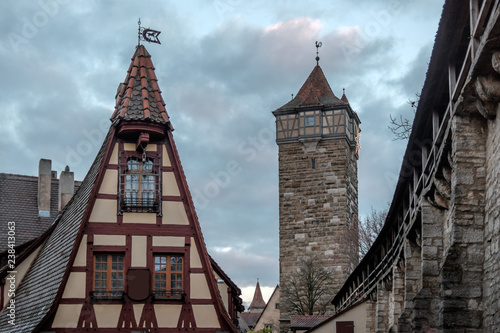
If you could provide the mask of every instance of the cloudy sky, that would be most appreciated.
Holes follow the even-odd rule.
[[[444,0],[358,0],[290,1],[196,0],[178,1],[44,0],[32,1],[2,0],[0,4],[0,109],[0,172],[36,175],[39,158],[50,158],[58,174],[68,164],[78,180],[83,180],[109,126],[117,87],[124,79],[137,42],[137,22],[140,16],[143,26],[160,30],[161,45],[147,44],[174,129],[174,136],[194,199],[209,252],[234,281],[243,289],[245,299],[251,296],[258,277],[266,295],[278,282],[278,184],[277,147],[274,141],[274,119],[271,112],[286,103],[299,89],[315,65],[315,41],[321,41],[320,64],[334,92],[340,97],[344,88],[351,104],[360,116],[362,133],[359,166],[359,206],[361,217],[372,208],[383,209],[391,201],[406,142],[395,141],[387,127],[390,114],[411,117],[413,112],[407,102],[421,90]]]

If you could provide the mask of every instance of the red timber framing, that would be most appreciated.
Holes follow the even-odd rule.
[[[193,329],[210,332],[210,330],[197,328],[196,319],[193,312],[192,305],[205,305],[212,304],[216,306],[219,323],[232,323],[223,329],[228,331],[233,324],[225,312],[212,273],[212,263],[204,250],[205,246],[201,239],[201,230],[195,221],[196,216],[187,186],[175,147],[171,147],[167,138],[165,145],[168,156],[173,166],[161,166],[160,172],[174,172],[176,181],[180,191],[180,197],[161,196],[162,200],[183,202],[188,212],[189,225],[162,225],[162,216],[157,216],[155,224],[135,224],[123,223],[123,214],[117,215],[117,223],[87,222],[82,233],[87,235],[87,267],[71,267],[70,272],[86,271],[86,297],[76,329],[82,329],[97,326],[94,304],[111,304],[122,305],[119,317],[117,328],[126,328],[133,329],[148,328],[155,329],[159,332],[164,331],[159,327],[157,318],[166,314],[155,313],[154,304],[182,304],[181,310],[176,329]],[[131,267],[131,244],[133,235],[147,235],[147,247],[146,268],[150,271],[151,284],[151,296],[140,304],[144,304],[138,323],[134,317],[133,304],[138,304],[127,297],[127,285],[122,299],[92,297],[94,274],[94,258],[96,254],[124,253],[124,271]],[[156,254],[182,255],[186,264],[183,267],[183,299],[154,297],[153,293],[154,283],[154,258]],[[190,290],[190,273],[204,273],[213,299],[207,300],[197,300],[191,299]],[[185,237],[184,246],[175,247],[153,246],[152,241],[153,236],[160,236]],[[126,240],[125,246],[114,246],[94,245],[94,235],[124,236]],[[190,268],[191,237],[195,240],[203,268]],[[58,304],[79,304],[83,300],[77,299],[60,299]],[[126,156],[130,152],[122,151],[124,142],[119,139],[110,144],[118,143],[119,152]],[[161,150],[164,143],[156,142],[158,149],[154,154],[161,160]],[[108,195],[96,194],[93,199],[107,199]],[[105,163],[106,169],[116,170],[116,166]],[[102,176],[94,188],[100,188]],[[105,161],[109,161],[112,152],[109,151]],[[75,243],[74,251],[78,249],[79,245]],[[169,135],[169,139],[173,142],[173,138]],[[104,332],[113,330],[107,328]],[[66,277],[63,283],[68,282]]]
[[[89,331],[104,332],[128,332],[149,329],[153,332],[172,332],[181,330],[194,330],[207,333],[221,331],[236,333],[237,314],[233,305],[226,311],[213,272],[220,269],[208,255],[192,200],[172,134],[172,127],[164,108],[149,54],[142,45],[136,49],[124,86],[117,101],[117,110],[112,118],[112,125],[87,178],[52,228],[37,244],[57,246],[61,251],[59,261],[66,255],[65,263],[58,271],[60,281],[50,296],[54,298],[49,308],[32,310],[43,315],[26,326],[28,331],[73,332]],[[141,162],[142,157],[153,160],[155,210],[127,210],[122,206],[124,173],[120,169],[131,156]],[[173,295],[154,295],[155,255],[182,257],[182,291]],[[123,264],[107,260],[100,265],[99,287],[103,287],[105,281],[107,292],[121,286],[108,285],[118,282],[119,276],[108,276],[123,272],[123,293],[96,293],[96,255],[117,255],[123,256]],[[239,289],[225,276],[225,282],[236,291],[227,294],[229,304],[241,304]],[[39,288],[25,298],[28,299],[46,291]],[[43,253],[36,259],[40,262],[53,254]],[[149,110],[134,109],[140,104]],[[74,211],[79,212],[69,217],[64,214]],[[131,102],[134,98],[151,99]],[[28,278],[20,284],[27,283],[34,283]],[[75,239],[68,237],[72,231]],[[51,237],[56,233],[56,241]],[[117,268],[108,266],[123,265]]]

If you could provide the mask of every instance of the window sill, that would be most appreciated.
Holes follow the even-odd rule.
[[[112,292],[108,292],[105,294],[100,293],[102,292],[97,293],[91,290],[90,295],[91,300],[99,302],[106,301],[123,301],[125,293],[123,291],[118,293],[116,292],[110,293]]]
[[[185,293],[183,292],[179,294],[158,293],[153,293],[153,300],[164,301],[184,301],[185,297]]]
[[[159,213],[159,204],[160,203],[156,202],[152,204],[134,204],[122,202],[120,207],[121,213],[129,212],[136,213]]]

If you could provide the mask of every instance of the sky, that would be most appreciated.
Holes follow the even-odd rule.
[[[4,0],[0,3],[0,115],[0,172],[37,176],[39,158],[52,159],[52,169],[60,173],[68,164],[78,181],[84,178],[109,128],[118,84],[124,80],[136,45],[139,17],[143,27],[159,30],[161,45],[145,43],[153,61],[168,114],[175,129],[173,133],[194,202],[209,253],[242,290],[245,303],[250,301],[258,278],[265,298],[269,296],[279,280],[278,271],[278,149],[276,144],[273,111],[285,104],[296,94],[316,64],[316,41],[322,41],[319,63],[334,93],[340,97],[344,88],[351,105],[361,120],[361,149],[358,163],[360,219],[373,208],[379,210],[386,208],[392,199],[406,145],[406,141],[396,141],[388,127],[390,115],[413,118],[413,111],[408,103],[422,88],[444,0],[322,0],[290,1],[196,0],[178,1],[44,0],[32,1]]]

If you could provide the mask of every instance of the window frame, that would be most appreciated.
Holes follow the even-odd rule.
[[[152,293],[155,299],[179,300],[183,300],[185,296],[185,290],[184,292],[185,282],[185,269],[186,265],[184,253],[161,252],[153,253],[152,258],[152,266],[151,283]],[[174,288],[179,291],[172,293],[172,274],[180,274],[180,278],[181,288]],[[157,280],[156,275],[161,274],[165,275],[165,290],[157,290],[156,285]],[[171,260],[175,257],[182,259],[180,270],[174,271],[171,270],[172,263]],[[157,263],[156,258],[166,258],[165,262],[166,270],[164,271],[157,271],[157,265],[162,265],[162,263]],[[158,281],[162,282],[163,280]]]
[[[304,127],[312,127],[316,126],[316,116],[315,114],[311,115],[306,114],[305,116],[304,114]]]
[[[121,252],[95,252],[93,255],[92,278],[92,286],[91,297],[97,299],[122,299],[125,293],[126,265],[125,253]],[[103,289],[102,287],[96,288],[96,273],[100,273],[106,272],[106,280],[100,279],[98,281],[106,281],[106,285],[104,293],[104,296],[102,291],[97,291],[97,289]],[[119,281],[121,280],[111,278],[113,272],[118,273],[122,272],[121,285],[120,290],[112,290],[118,288],[113,288],[112,283],[114,280]],[[97,263],[98,265],[97,259],[100,256],[106,256],[106,270],[97,270]],[[113,270],[113,256],[120,256],[122,260],[115,263],[122,264],[121,270]]]
[[[125,212],[137,212],[156,213],[161,217],[161,159],[160,155],[155,152],[146,152],[145,154],[133,151],[124,151],[120,153],[119,162],[119,215]],[[131,167],[129,161],[137,161],[137,169]],[[151,161],[150,170],[145,171],[146,161]],[[144,193],[152,193],[152,198],[143,199]],[[134,193],[134,189],[136,194],[135,200],[130,198],[128,193]],[[149,182],[153,183],[148,186],[153,188],[144,190],[145,185]],[[137,176],[137,183],[134,181],[129,181],[134,175]],[[145,179],[144,176],[153,178]]]

